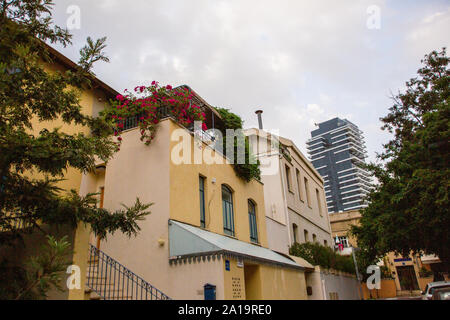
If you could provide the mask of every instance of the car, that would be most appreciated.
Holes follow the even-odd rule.
[[[431,300],[433,294],[436,289],[439,289],[450,288],[450,282],[446,281],[440,281],[436,282],[432,282],[427,284],[423,292],[422,293],[422,299],[425,300]]]
[[[435,289],[432,296],[431,300],[450,300],[450,287],[445,287],[443,288]]]

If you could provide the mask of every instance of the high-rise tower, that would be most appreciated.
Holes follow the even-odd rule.
[[[328,212],[332,213],[362,208],[368,205],[364,199],[370,191],[371,180],[367,171],[357,165],[364,163],[367,157],[367,153],[362,131],[357,126],[346,119],[335,118],[318,124],[319,128],[311,132],[311,138],[307,142],[307,148],[310,159],[316,169],[325,180],[325,189]]]

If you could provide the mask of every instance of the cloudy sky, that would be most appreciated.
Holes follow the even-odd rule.
[[[280,0],[276,1],[254,0],[129,0],[58,0],[53,16],[60,27],[74,22],[71,5],[80,8],[80,28],[71,30],[74,37],[72,47],[58,48],[71,59],[78,61],[78,51],[84,44],[87,36],[108,38],[107,54],[111,60],[110,64],[100,63],[93,69],[98,77],[120,92],[127,88],[149,84],[154,80],[175,86],[186,83],[212,105],[229,108],[244,119],[246,127],[257,127],[257,120],[254,110],[264,109],[263,120],[265,128],[279,130],[280,134],[291,139],[306,153],[305,143],[316,124],[336,116],[349,119],[364,131],[371,161],[390,137],[380,129],[379,117],[384,116],[391,105],[390,94],[404,88],[405,81],[414,76],[425,53],[450,45],[450,1],[440,0],[415,1],[411,0],[330,0]],[[378,29],[377,12],[379,8],[380,17]]]

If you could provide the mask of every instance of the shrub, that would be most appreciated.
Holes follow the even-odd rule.
[[[290,247],[290,255],[301,257],[310,263],[314,265],[318,265],[324,268],[336,270],[353,274],[355,273],[355,269],[354,264],[352,257],[339,255],[331,248],[327,246],[324,246],[318,243],[312,243],[308,242],[303,244],[295,243]]]

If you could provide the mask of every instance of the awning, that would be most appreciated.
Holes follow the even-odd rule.
[[[217,254],[224,254],[232,255],[246,259],[256,260],[262,262],[281,265],[299,269],[305,269],[291,259],[266,248],[241,241],[225,236],[207,231],[203,229],[179,222],[173,220],[169,220],[169,244],[170,258],[173,259],[196,256],[201,256]]]
[[[306,269],[313,270],[315,269],[315,267],[304,259],[300,257],[292,256],[290,254],[290,258],[291,258],[298,264]]]
[[[439,263],[441,262],[438,256],[431,254],[429,255],[424,255],[420,258],[422,263],[422,264],[426,264]]]

